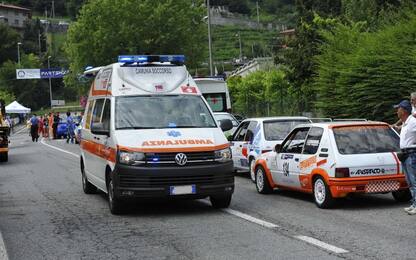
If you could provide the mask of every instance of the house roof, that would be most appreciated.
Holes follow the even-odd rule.
[[[0,9],[2,8],[9,9],[18,10],[26,12],[31,12],[31,10],[26,8],[21,7],[14,5],[7,4],[1,3],[0,4]]]

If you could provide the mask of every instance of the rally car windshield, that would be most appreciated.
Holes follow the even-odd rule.
[[[200,96],[186,95],[166,95],[164,96],[158,95],[156,96],[139,96],[117,97],[115,109],[116,113],[115,122],[116,129],[144,129],[167,128],[212,128],[217,127],[215,122],[206,105]]]
[[[272,141],[283,140],[296,125],[308,123],[310,122],[307,120],[275,120],[273,121],[264,121],[264,135],[266,140],[268,141]]]
[[[355,126],[351,127],[342,127],[333,129],[335,140],[340,154],[363,154],[376,153],[395,152],[400,151],[400,145],[399,147],[400,140],[399,136],[388,126]]]

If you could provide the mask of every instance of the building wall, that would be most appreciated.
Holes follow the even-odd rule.
[[[0,22],[7,23],[10,27],[19,28],[23,28],[26,20],[30,19],[30,12],[22,11],[23,10],[13,9],[7,8],[0,6]]]

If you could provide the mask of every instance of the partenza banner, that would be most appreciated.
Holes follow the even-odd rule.
[[[16,69],[16,78],[19,79],[38,79],[57,78],[61,78],[65,75],[69,73],[69,71],[61,68],[51,68],[49,69]]]
[[[16,78],[19,79],[39,79],[40,77],[40,69],[16,69]]]

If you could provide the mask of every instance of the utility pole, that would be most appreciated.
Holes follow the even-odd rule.
[[[55,18],[55,14],[54,1],[52,1],[52,11],[51,9],[52,15],[51,13],[52,18]]]
[[[256,1],[256,5],[257,15],[257,20],[258,28],[260,28],[259,15],[259,6],[258,1]]]
[[[17,44],[18,63],[19,69],[21,64],[20,61],[20,45],[23,43],[19,42]]]
[[[237,34],[239,38],[239,48],[240,52],[239,57],[241,63],[242,61],[242,50],[241,35],[239,31],[238,34]]]
[[[39,59],[41,56],[41,34],[39,29],[38,34],[38,38],[39,52]]]
[[[49,74],[49,82],[50,98],[50,103],[52,109],[52,94],[51,79]],[[47,60],[48,62],[48,71],[49,73],[50,65],[50,60],[51,56],[48,56]]]
[[[209,58],[210,76],[214,75],[213,74],[213,66],[212,49],[211,31],[211,23],[210,6],[210,2],[211,1],[207,0],[207,8],[208,26],[208,32],[209,50]]]

